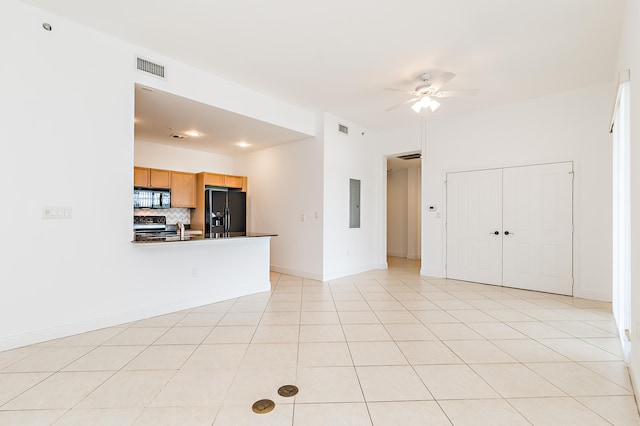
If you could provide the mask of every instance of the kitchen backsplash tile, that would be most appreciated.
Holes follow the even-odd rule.
[[[179,221],[186,225],[186,224],[190,224],[190,208],[170,208],[168,209],[134,209],[133,216],[166,216],[166,224],[174,224]]]

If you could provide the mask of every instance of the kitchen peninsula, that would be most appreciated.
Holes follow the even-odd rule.
[[[169,307],[155,307],[149,316],[195,307],[270,290],[270,236],[259,237],[201,238],[187,241],[149,242],[132,243],[138,256],[138,261],[142,263],[140,269],[145,271],[143,279],[157,282],[159,292],[178,282],[184,287],[183,299],[177,299]],[[172,264],[171,268],[164,267]]]
[[[182,309],[199,306],[233,298],[270,290],[270,239],[272,234],[246,233],[246,209],[240,209],[242,216],[231,217],[226,204],[224,214],[219,214],[220,228],[229,231],[228,226],[221,226],[230,222],[243,232],[219,232],[215,227],[216,211],[205,199],[207,192],[215,191],[217,195],[241,194],[246,201],[247,178],[206,172],[194,173],[138,167],[134,168],[134,218],[133,223],[134,237],[132,242],[145,265],[142,269],[148,270],[148,277],[161,283],[165,281],[182,282],[185,287],[185,300],[178,300],[172,309]],[[171,276],[166,276],[165,269],[171,270]],[[171,264],[172,268],[162,267]],[[167,206],[166,196],[170,198]]]

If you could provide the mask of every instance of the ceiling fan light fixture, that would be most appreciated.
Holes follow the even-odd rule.
[[[436,110],[440,107],[440,103],[432,99],[428,96],[424,96],[412,105],[411,107],[416,113],[420,113],[423,108],[429,108],[432,112]]]

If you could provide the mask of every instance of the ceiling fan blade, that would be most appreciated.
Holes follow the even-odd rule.
[[[412,94],[416,93],[412,90],[403,89],[389,88],[384,88],[384,90],[389,91],[393,91],[407,93]]]
[[[385,109],[385,111],[389,111],[406,104],[409,103],[417,101],[421,98],[420,97],[416,97],[416,98],[409,99],[393,106],[389,108]]]
[[[433,96],[440,98],[449,97],[472,96],[477,95],[479,91],[477,90],[479,89],[471,89],[467,90],[455,90],[441,91],[434,94]]]
[[[456,74],[449,72],[443,72],[430,82],[430,84],[429,88],[433,91],[437,91],[452,79],[456,76]]]

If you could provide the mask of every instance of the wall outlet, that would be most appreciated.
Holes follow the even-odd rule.
[[[199,277],[199,268],[197,267],[193,267],[192,270],[192,277],[195,278]]]
[[[69,206],[42,206],[42,219],[72,219],[72,208]]]
[[[303,223],[305,220],[305,215],[303,212],[300,216],[300,219]]]

